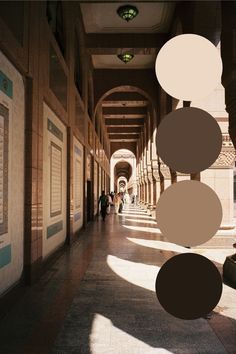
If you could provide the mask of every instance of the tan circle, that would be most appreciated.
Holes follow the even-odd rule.
[[[163,234],[169,241],[182,246],[196,246],[207,242],[210,238],[216,234],[220,226],[222,218],[222,207],[219,199],[215,192],[208,186],[198,181],[181,181],[170,186],[163,192],[157,204],[157,225]]]
[[[221,81],[222,67],[222,62],[218,49],[208,40],[201,36],[193,34],[182,34],[171,39],[162,47],[157,56],[155,67],[157,79],[164,90],[170,95],[178,99],[188,101],[197,100],[205,97],[211,93],[218,85]]]
[[[192,107],[187,107],[185,108],[177,109],[164,117],[159,126],[157,132],[157,150],[159,155],[166,165],[170,167],[175,171],[186,173],[197,173],[210,167],[216,160],[220,153],[222,145],[222,136],[220,128],[215,119],[207,112],[198,108]]]

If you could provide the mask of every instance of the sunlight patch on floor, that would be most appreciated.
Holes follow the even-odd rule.
[[[122,259],[118,257],[111,255],[107,255],[107,263],[110,268],[120,277],[128,282],[132,284],[154,292],[155,290],[155,285],[156,277],[160,267],[141,263],[138,263]]]
[[[145,213],[147,212],[138,211],[124,210],[121,212],[124,214],[128,214],[126,213],[131,214],[140,215],[144,215],[148,216],[150,214]]]
[[[128,237],[127,238],[128,240],[134,243],[142,246],[151,248],[159,250],[176,252],[177,253],[186,253],[190,252],[202,255],[211,260],[220,264],[224,263],[226,257],[234,253],[233,252],[233,251],[229,249],[207,249],[193,248],[189,249],[179,245],[177,245],[173,243],[163,241],[155,240],[150,240]]]
[[[128,240],[137,244],[140,245],[147,247],[156,249],[158,250],[171,251],[179,253],[184,253],[189,252],[189,249],[187,249],[184,247],[177,245],[173,243],[163,241],[155,240],[150,240],[134,238],[127,237]]]
[[[201,248],[194,249],[194,248],[190,250],[195,253],[200,254],[211,260],[216,262],[220,264],[223,264],[225,260],[226,257],[234,253],[231,249],[199,249]]]
[[[137,353],[146,353],[150,354],[154,353],[165,354],[172,354],[174,353],[162,348],[155,348],[136,338],[130,334],[113,325],[113,323],[107,318],[101,315],[96,313],[93,322],[91,330],[90,339],[90,349],[92,354],[98,354],[105,351],[111,354],[119,353],[128,354],[132,352],[132,354]]]
[[[152,217],[146,214],[147,215],[137,215],[129,213],[124,213],[126,214],[122,213],[118,213],[119,216],[128,217],[126,216],[130,217],[143,218],[151,220],[154,220]]]
[[[157,223],[156,221],[148,220],[131,219],[126,219],[126,221],[134,222],[138,223],[142,223],[156,225]]]
[[[157,234],[161,235],[161,233],[160,229],[156,228],[146,227],[137,226],[127,225],[122,225],[122,226],[131,230],[143,232],[153,233],[157,233]]]

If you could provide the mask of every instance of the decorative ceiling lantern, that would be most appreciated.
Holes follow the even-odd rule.
[[[125,53],[117,55],[118,58],[126,64],[127,63],[131,61],[134,57],[134,55],[129,53]]]
[[[119,7],[117,10],[118,15],[124,20],[128,22],[133,19],[137,16],[139,12],[137,8],[135,6],[129,5],[126,5]]]

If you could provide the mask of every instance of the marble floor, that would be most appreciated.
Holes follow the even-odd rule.
[[[155,221],[140,208],[130,206],[125,209],[121,215],[110,214],[105,221],[99,220],[89,224],[76,243],[57,258],[49,267],[38,283],[33,287],[26,289],[5,316],[0,317],[0,354],[81,354],[141,354],[162,353],[185,354],[236,353],[236,290],[224,285],[222,298],[210,317],[191,321],[179,320],[166,313],[159,304],[154,290],[156,275],[162,264],[169,258],[178,253],[189,252],[188,249],[166,242],[157,227]],[[204,255],[213,261],[221,271],[225,256],[233,253],[233,249],[211,249],[202,247],[190,250]]]

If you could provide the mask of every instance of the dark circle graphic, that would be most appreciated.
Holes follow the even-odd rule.
[[[157,132],[157,149],[158,153],[165,164],[175,171],[185,173],[197,173],[210,167],[216,160],[220,153],[222,145],[222,134],[219,126],[215,119],[207,112],[198,108],[192,107],[186,107],[175,110],[164,117],[159,126]]]
[[[184,246],[196,246],[204,243],[214,236],[220,227],[223,213],[221,203],[217,195],[210,187],[203,183],[198,181],[190,181],[186,180],[175,183],[168,187],[162,194],[158,201],[156,210],[157,220],[157,226],[165,237],[171,242]]]
[[[217,268],[210,260],[203,256],[192,253],[187,253],[183,254],[177,255],[169,259],[161,268],[156,279],[156,294],[159,301],[162,306],[167,312],[176,317],[181,319],[190,320],[196,319],[205,316],[213,310],[219,301],[222,293],[222,278]]]

